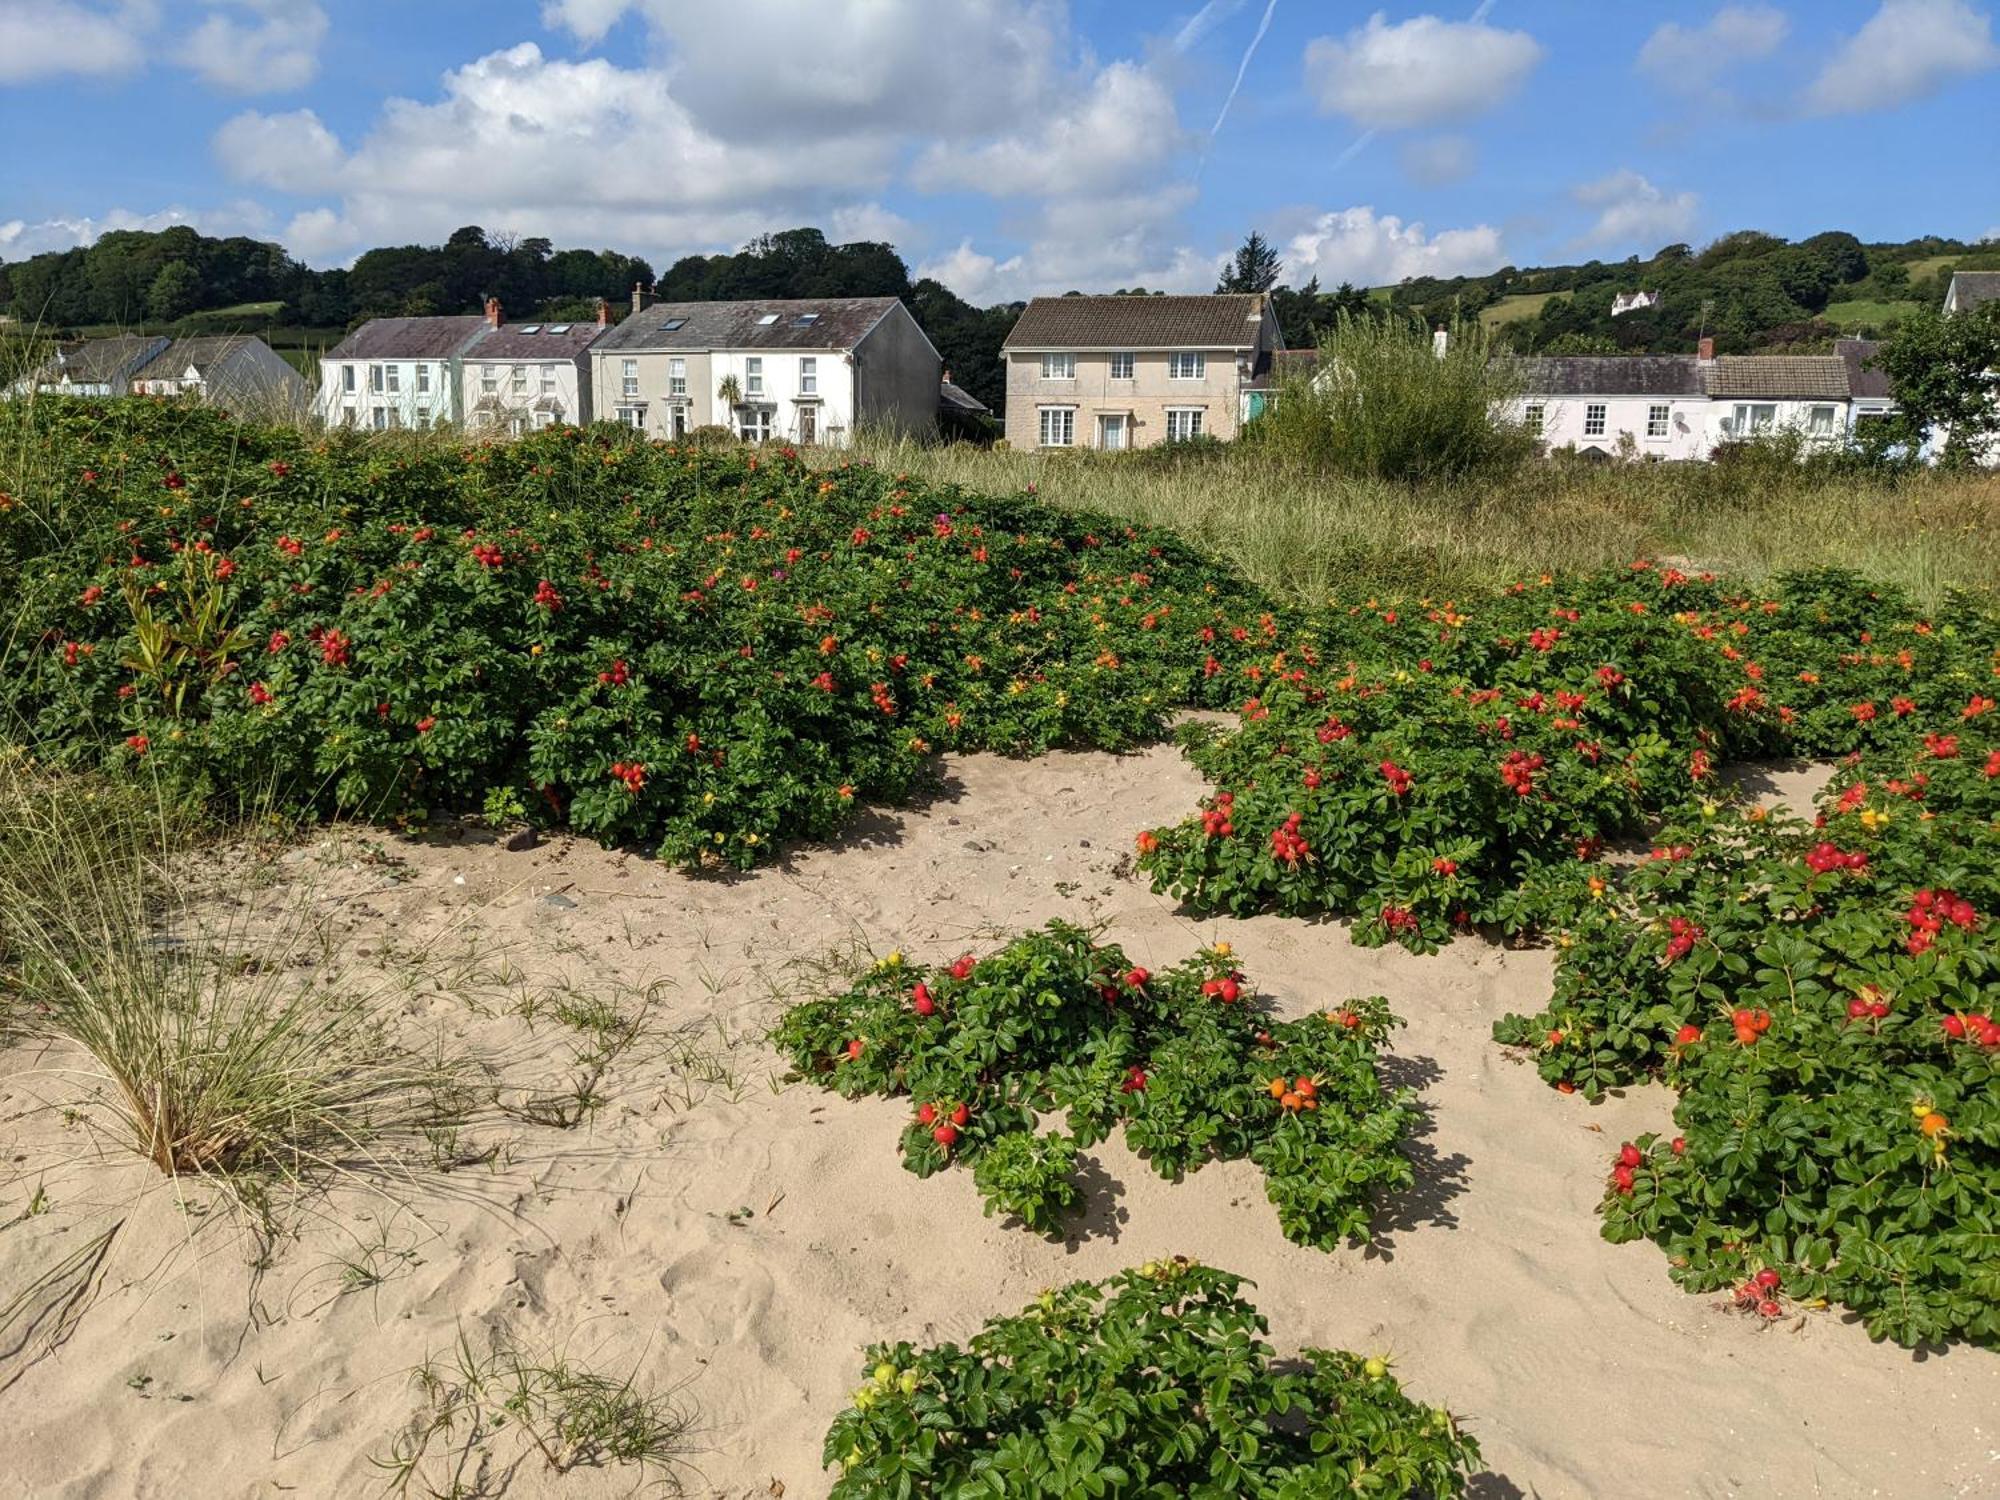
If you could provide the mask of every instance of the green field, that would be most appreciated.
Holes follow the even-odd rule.
[[[1489,330],[1508,324],[1536,317],[1551,300],[1568,294],[1555,292],[1511,294],[1503,297],[1480,313],[1480,323]]]
[[[1856,300],[1830,303],[1822,314],[1823,319],[1844,330],[1879,329],[1923,310],[1924,304],[1912,301]]]

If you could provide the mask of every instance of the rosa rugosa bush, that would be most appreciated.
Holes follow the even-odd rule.
[[[1179,1258],[1147,1264],[1099,1283],[1080,1282],[1045,1292],[1018,1315],[993,1319],[965,1345],[878,1344],[866,1351],[863,1382],[826,1433],[823,1462],[841,1471],[831,1493],[842,1500],[879,1496],[1180,1496],[1216,1500],[1347,1495],[1457,1497],[1480,1468],[1479,1447],[1447,1410],[1412,1401],[1382,1359],[1309,1347],[1279,1362],[1265,1320],[1242,1295],[1242,1278]]]
[[[845,1095],[908,1097],[913,1113],[900,1141],[905,1167],[922,1177],[966,1161],[988,1206],[1047,1233],[1076,1202],[1076,1153],[1122,1127],[1128,1144],[1166,1178],[1197,1169],[1211,1159],[1249,1158],[1260,1166],[1286,1236],[1320,1248],[1367,1238],[1370,1215],[1384,1193],[1412,1184],[1414,1172],[1398,1146],[1416,1121],[1407,1091],[1385,1089],[1376,1073],[1377,1046],[1396,1022],[1380,998],[1349,1002],[1301,1020],[1279,1022],[1264,1014],[1223,944],[1165,971],[1147,971],[1078,927],[1056,921],[985,957],[925,969],[891,954],[840,995],[796,1004],[772,1036],[798,1072]],[[1037,1114],[1065,1111],[1068,1131],[1036,1136]]]

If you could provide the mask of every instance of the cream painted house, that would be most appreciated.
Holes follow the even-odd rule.
[[[1269,296],[1255,293],[1179,296],[1120,295],[1035,298],[1029,303],[1002,347],[1007,372],[1006,437],[1013,448],[1094,448],[1113,451],[1199,437],[1234,439],[1254,404],[1251,393],[1263,389],[1282,338]]]
[[[590,423],[594,418],[590,350],[610,327],[608,306],[600,300],[594,322],[505,322],[498,299],[486,300],[486,327],[461,349],[457,365],[464,387],[461,398],[467,427],[476,432],[504,432],[515,436],[554,425]]]
[[[847,442],[858,425],[928,436],[936,432],[943,362],[906,307],[896,298],[844,298],[659,304],[635,289],[633,312],[591,347],[597,416],[629,424],[659,438],[676,439],[702,427],[726,427],[745,440],[840,446]]]

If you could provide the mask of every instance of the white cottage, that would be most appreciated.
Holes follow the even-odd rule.
[[[310,390],[297,371],[258,337],[243,335],[218,335],[177,339],[134,374],[131,388],[135,394],[175,397],[187,395],[244,414],[273,418],[294,417],[306,410]]]
[[[608,306],[600,300],[595,321],[505,323],[498,299],[487,299],[484,329],[465,345],[458,361],[464,383],[463,402],[467,423],[473,430],[503,430],[515,435],[554,425],[588,423],[594,418],[589,350],[610,329]]]
[[[776,440],[801,444],[845,445],[858,424],[927,436],[936,431],[943,371],[941,358],[900,300],[886,297],[656,304],[644,289],[635,289],[632,313],[591,346],[596,412],[663,438],[683,437],[696,428],[722,426],[748,441]]]
[[[134,375],[168,347],[169,340],[162,336],[128,334],[88,340],[61,348],[50,360],[16,382],[9,390],[18,395],[34,393],[100,397],[129,394]]]
[[[321,385],[314,403],[315,413],[326,426],[387,430],[456,424],[464,421],[459,366],[462,351],[492,326],[485,316],[382,318],[364,323],[321,359]]]

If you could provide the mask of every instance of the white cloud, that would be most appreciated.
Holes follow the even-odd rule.
[[[1662,243],[1686,239],[1695,225],[1700,199],[1691,191],[1669,194],[1632,169],[1621,169],[1603,178],[1581,185],[1573,191],[1578,202],[1599,211],[1592,225],[1577,242],[1585,246],[1641,246],[1650,250]]]
[[[212,144],[220,165],[234,178],[294,193],[317,193],[339,185],[347,158],[337,138],[310,109],[279,115],[265,115],[252,111],[233,117],[218,130]]]
[[[1494,270],[1506,262],[1499,230],[1485,224],[1428,234],[1420,222],[1405,222],[1394,215],[1378,215],[1371,206],[1359,206],[1321,214],[1289,240],[1283,255],[1286,282],[1297,287],[1316,275],[1324,288],[1347,282],[1362,286],[1393,284],[1409,277],[1476,275]]]
[[[1477,163],[1476,147],[1470,139],[1460,135],[1446,134],[1407,142],[1399,152],[1399,160],[1406,174],[1422,185],[1441,186],[1461,181],[1472,175]]]
[[[179,225],[193,226],[206,233],[225,235],[265,232],[271,220],[267,210],[255,202],[241,201],[216,209],[194,210],[175,205],[145,214],[119,208],[97,216],[58,217],[35,222],[20,220],[0,221],[0,257],[14,262],[40,253],[73,249],[94,243],[102,234],[113,231],[159,231]]]
[[[1993,40],[1991,18],[1963,0],[1884,0],[1877,12],[1834,53],[1806,94],[1806,106],[1812,112],[1824,114],[1861,112],[1898,106],[1931,95],[1954,82],[2000,65],[2000,49]]]
[[[1068,108],[1018,134],[970,147],[934,145],[918,160],[913,179],[925,190],[967,188],[997,196],[1064,196],[1130,189],[1137,174],[1154,171],[1171,158],[1183,141],[1172,95],[1155,77],[1136,65],[1122,62],[1106,67]]]
[[[1180,186],[1160,191],[1054,200],[1040,207],[1023,250],[1003,257],[979,250],[968,240],[944,255],[919,265],[915,274],[935,278],[978,306],[1070,291],[1105,292],[1138,286],[1169,292],[1210,291],[1229,257],[1174,244],[1175,225],[1193,199],[1193,188]]]
[[[1456,22],[1425,14],[1392,26],[1380,11],[1343,39],[1324,37],[1309,42],[1305,56],[1306,82],[1323,111],[1342,115],[1367,128],[1410,128],[1467,118],[1493,107],[1517,90],[1543,57],[1543,47],[1526,32],[1501,30],[1478,21]]]
[[[214,87],[237,93],[262,93],[295,90],[310,82],[318,71],[318,50],[329,28],[326,13],[311,0],[208,0],[212,11],[183,43],[177,59]]]
[[[147,56],[146,36],[159,17],[154,0],[126,0],[110,4],[73,3],[69,0],[0,0],[0,85],[22,84],[56,76],[114,77],[139,70]]]
[[[1027,267],[1024,254],[1016,254],[1003,260],[976,250],[968,238],[946,254],[924,262],[915,268],[913,279],[930,278],[949,288],[970,303],[983,306],[1013,299],[1025,279]]]
[[[1789,18],[1774,6],[1761,4],[1725,5],[1704,25],[1689,27],[1673,21],[1662,24],[1651,34],[1638,55],[1637,66],[1666,86],[1683,93],[1698,95],[1709,93],[1718,77],[1730,67],[1769,57],[1784,43],[1789,33]]]

